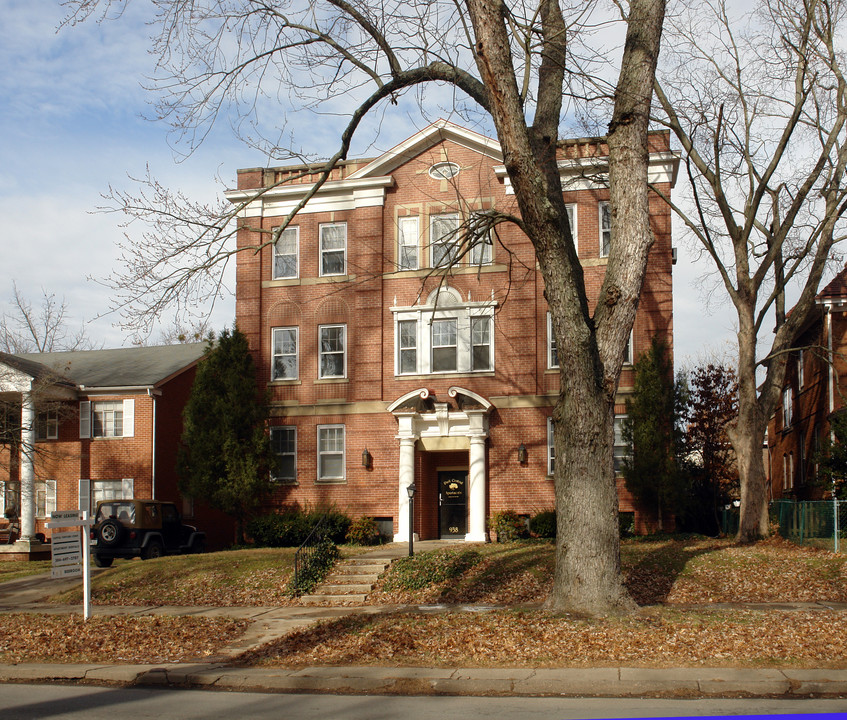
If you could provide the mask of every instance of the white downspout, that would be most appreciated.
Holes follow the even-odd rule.
[[[830,417],[834,410],[834,382],[833,351],[832,322],[831,309],[828,305],[825,310],[826,314],[828,365],[828,393],[829,411]],[[834,543],[834,553],[839,553],[839,531],[838,501],[835,489],[835,480],[832,489],[834,521],[833,525]],[[834,433],[830,422],[830,444],[834,443]]]
[[[156,397],[152,388],[148,388],[148,394],[152,400],[152,428],[151,473],[151,498],[156,500],[156,447],[157,433],[156,414],[157,410]]]

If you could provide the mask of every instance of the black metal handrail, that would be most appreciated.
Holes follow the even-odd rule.
[[[295,582],[294,586],[298,594],[300,594],[300,580],[303,573],[309,566],[316,551],[317,546],[324,538],[326,528],[325,527],[328,515],[326,512],[313,527],[309,534],[296,551],[294,561]]]

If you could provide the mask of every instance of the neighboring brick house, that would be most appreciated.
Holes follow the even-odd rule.
[[[438,121],[377,158],[342,162],[272,246],[269,237],[317,179],[316,167],[255,168],[238,171],[238,188],[227,193],[229,201],[240,206],[239,248],[268,243],[260,252],[240,252],[237,265],[237,324],[247,336],[257,364],[260,388],[270,391],[270,432],[279,460],[274,506],[332,504],[354,516],[371,515],[399,541],[409,538],[407,485],[416,484],[414,531],[422,538],[457,537],[476,542],[487,539],[487,518],[507,508],[528,515],[554,506],[550,417],[558,389],[557,349],[552,339],[542,280],[530,241],[512,224],[499,224],[495,237],[469,247],[453,240],[463,226],[483,220],[493,209],[518,214],[498,142],[445,121]],[[560,164],[586,284],[592,303],[601,288],[610,241],[606,146],[601,138],[563,142]],[[672,346],[672,255],[670,209],[655,193],[650,202],[655,237],[616,409],[621,414],[633,383],[632,360],[658,334]],[[651,134],[651,182],[669,194],[678,167],[666,132]],[[621,480],[618,484],[622,510],[635,510]]]
[[[768,426],[768,447],[772,499],[789,499],[806,500],[828,498],[831,488],[817,481],[817,469],[815,457],[821,446],[821,440],[830,433],[829,417],[847,406],[847,317],[847,266],[817,295],[816,306],[804,327],[800,329],[793,344],[796,348],[788,365],[781,400]]]
[[[0,448],[0,519],[13,504],[20,511],[22,535],[50,533],[45,524],[52,509],[93,508],[97,500],[121,497],[152,498],[179,501],[185,514],[210,534],[210,546],[231,543],[233,526],[217,514],[180,498],[177,488],[176,455],[182,428],[182,412],[193,382],[196,364],[204,353],[204,344],[178,345],[39,354],[9,355],[0,353],[0,392],[10,425],[20,429],[21,449]],[[32,478],[34,506],[33,526],[29,530],[21,490],[26,488],[27,473]]]

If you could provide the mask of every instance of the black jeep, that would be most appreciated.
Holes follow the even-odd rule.
[[[126,558],[139,557],[143,559],[154,558],[167,554],[199,553],[205,550],[205,533],[198,531],[195,527],[183,524],[175,503],[152,500],[129,499],[125,500],[111,500],[98,502],[90,536],[95,565],[99,567],[111,567],[114,558]]]

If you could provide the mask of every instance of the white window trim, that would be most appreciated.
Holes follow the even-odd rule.
[[[801,391],[804,387],[804,362],[805,358],[803,349],[798,350],[797,367],[798,383],[798,387]]]
[[[292,425],[280,425],[270,427],[271,434],[284,430],[287,432],[293,432],[294,438],[294,449],[293,453],[274,453],[277,455],[293,455],[294,461],[294,474],[292,478],[286,478],[272,473],[272,479],[281,484],[292,485],[297,484],[298,451],[297,436],[297,427]]]
[[[608,257],[611,246],[612,239],[611,234],[611,219],[610,204],[607,200],[602,202],[598,203],[598,243],[599,254],[601,258]],[[603,214],[604,207],[609,209],[609,227],[607,231],[609,236],[608,248],[606,248],[604,241]]]
[[[49,518],[52,512],[56,510],[56,480],[45,480],[43,481],[36,481],[35,485],[36,499],[36,518]],[[44,514],[37,514],[37,493],[40,491],[45,492],[45,510]]]
[[[300,349],[299,326],[284,326],[282,327],[273,327],[271,333],[271,380],[274,382],[283,382],[297,380],[299,379],[299,355]],[[294,331],[295,350],[294,354],[295,362],[295,374],[291,377],[276,377],[276,363],[277,353],[275,352],[276,344],[276,335],[278,331],[290,331]]]
[[[557,353],[556,362],[553,361],[553,347],[555,343],[555,337],[553,333],[552,320],[552,315],[550,311],[547,311],[546,317],[547,335],[546,352],[547,358],[547,369],[559,369],[558,357]]]
[[[471,315],[470,320],[470,360],[471,372],[490,372],[494,366],[494,344],[493,319],[485,315]],[[486,368],[474,368],[474,348],[477,347],[474,343],[473,332],[474,321],[483,320],[487,322],[488,326],[488,342],[486,346],[488,349],[488,363]]]
[[[300,257],[299,252],[299,226],[288,226],[279,236],[277,240],[273,245],[272,262],[272,279],[285,280],[295,279],[299,278]],[[277,275],[276,271],[277,263],[277,243],[282,239],[283,235],[291,230],[294,234],[294,254],[295,266],[293,275]],[[272,232],[276,232],[279,228],[274,228]]]
[[[394,315],[394,351],[395,376],[402,375],[399,371],[399,322],[406,320],[415,321],[417,332],[417,375],[481,374],[492,373],[496,370],[496,332],[495,313],[498,303],[494,300],[480,302],[462,300],[460,295],[451,288],[441,288],[439,295],[432,293],[428,299],[426,305],[391,307],[391,311]],[[457,369],[453,371],[432,371],[432,341],[431,322],[444,319],[457,319]],[[490,368],[486,370],[472,370],[472,357],[471,318],[481,318],[488,317],[490,324]],[[448,297],[452,304],[433,305],[436,297],[440,297],[443,304]],[[402,373],[407,376],[413,373]]]
[[[461,224],[461,220],[458,212],[433,214],[429,216],[429,264],[431,268],[449,268],[457,263],[460,252],[460,245],[459,229]],[[434,250],[436,246],[443,247],[448,243],[441,242],[435,243],[433,233],[433,224],[437,219],[441,219],[451,217],[456,219],[456,227],[454,231],[451,246],[454,249],[448,251],[446,257],[451,258],[449,262],[437,265],[435,264],[434,255]],[[447,235],[438,237],[439,240]]]
[[[317,443],[316,447],[317,461],[316,465],[317,483],[322,484],[344,483],[346,480],[346,428],[344,424],[335,424],[331,425],[317,425]],[[342,446],[341,455],[341,464],[342,476],[322,477],[322,456],[325,454],[336,454],[336,452],[329,453],[321,450],[321,431],[329,429],[341,429]]]
[[[340,379],[347,378],[348,337],[346,324],[333,323],[333,324],[318,325],[318,375],[319,379]],[[321,361],[324,354],[321,341],[321,334],[323,330],[331,328],[342,328],[342,375],[324,375]],[[334,351],[327,354],[338,354]]]
[[[625,349],[625,352],[623,360],[623,365],[630,365],[634,364],[634,328],[630,334],[628,345]]]
[[[790,385],[783,389],[783,428],[787,429],[791,428],[793,421],[793,393]]]
[[[135,399],[129,398],[124,400],[80,401],[80,438],[106,439],[127,438],[134,437],[134,415]],[[94,425],[93,418],[95,410],[94,406],[99,403],[122,404],[122,435],[94,435]]]
[[[547,417],[547,476],[554,476],[555,462],[555,449],[553,425],[553,421],[552,417]]]
[[[473,244],[470,248],[469,258],[471,266],[480,267],[484,265],[490,265],[493,263],[494,249],[494,240],[492,236],[492,230],[488,230],[485,237],[477,237],[473,239]],[[475,216],[480,216],[485,217],[486,213],[479,211],[472,214]]]
[[[37,412],[36,419],[36,428],[35,437],[36,441],[54,440],[58,439],[58,410],[47,410]],[[44,424],[45,432],[42,436],[39,431],[41,425],[41,417],[44,417]]]
[[[574,246],[578,248],[578,207],[576,203],[566,203],[566,210],[568,214]]]
[[[623,424],[628,416],[625,414],[616,414],[613,421],[614,425],[613,448],[613,463],[615,459],[614,450],[620,447],[626,447],[626,444],[623,440]],[[618,476],[622,473],[622,469],[616,468],[614,469],[615,475]],[[617,442],[618,438],[618,428],[620,428],[621,442]],[[628,454],[624,453],[621,457],[622,460],[628,458]]]
[[[397,350],[395,354],[395,375],[414,375],[419,373],[420,361],[420,348],[421,344],[420,333],[420,324],[417,319],[407,318],[399,319],[395,322],[395,341],[394,345]],[[401,322],[407,322],[412,323],[415,331],[415,366],[413,370],[403,372],[401,369],[401,351],[412,349],[401,347],[401,335],[400,326]]]
[[[332,277],[345,276],[347,273],[347,253],[348,245],[347,222],[336,222],[334,223],[324,223],[319,225],[319,245],[318,249],[319,277]],[[333,273],[324,273],[324,264],[323,229],[331,227],[344,227],[344,233],[343,262],[343,268],[341,272]],[[334,249],[326,252],[339,252]]]
[[[399,271],[407,271],[418,270],[420,265],[420,219],[418,215],[412,216],[403,216],[398,218],[397,225],[397,267]],[[414,248],[414,261],[412,265],[408,266],[404,265],[403,260],[403,248]],[[414,227],[411,233],[404,231],[404,225],[413,225]],[[410,234],[414,242],[408,242]]]

